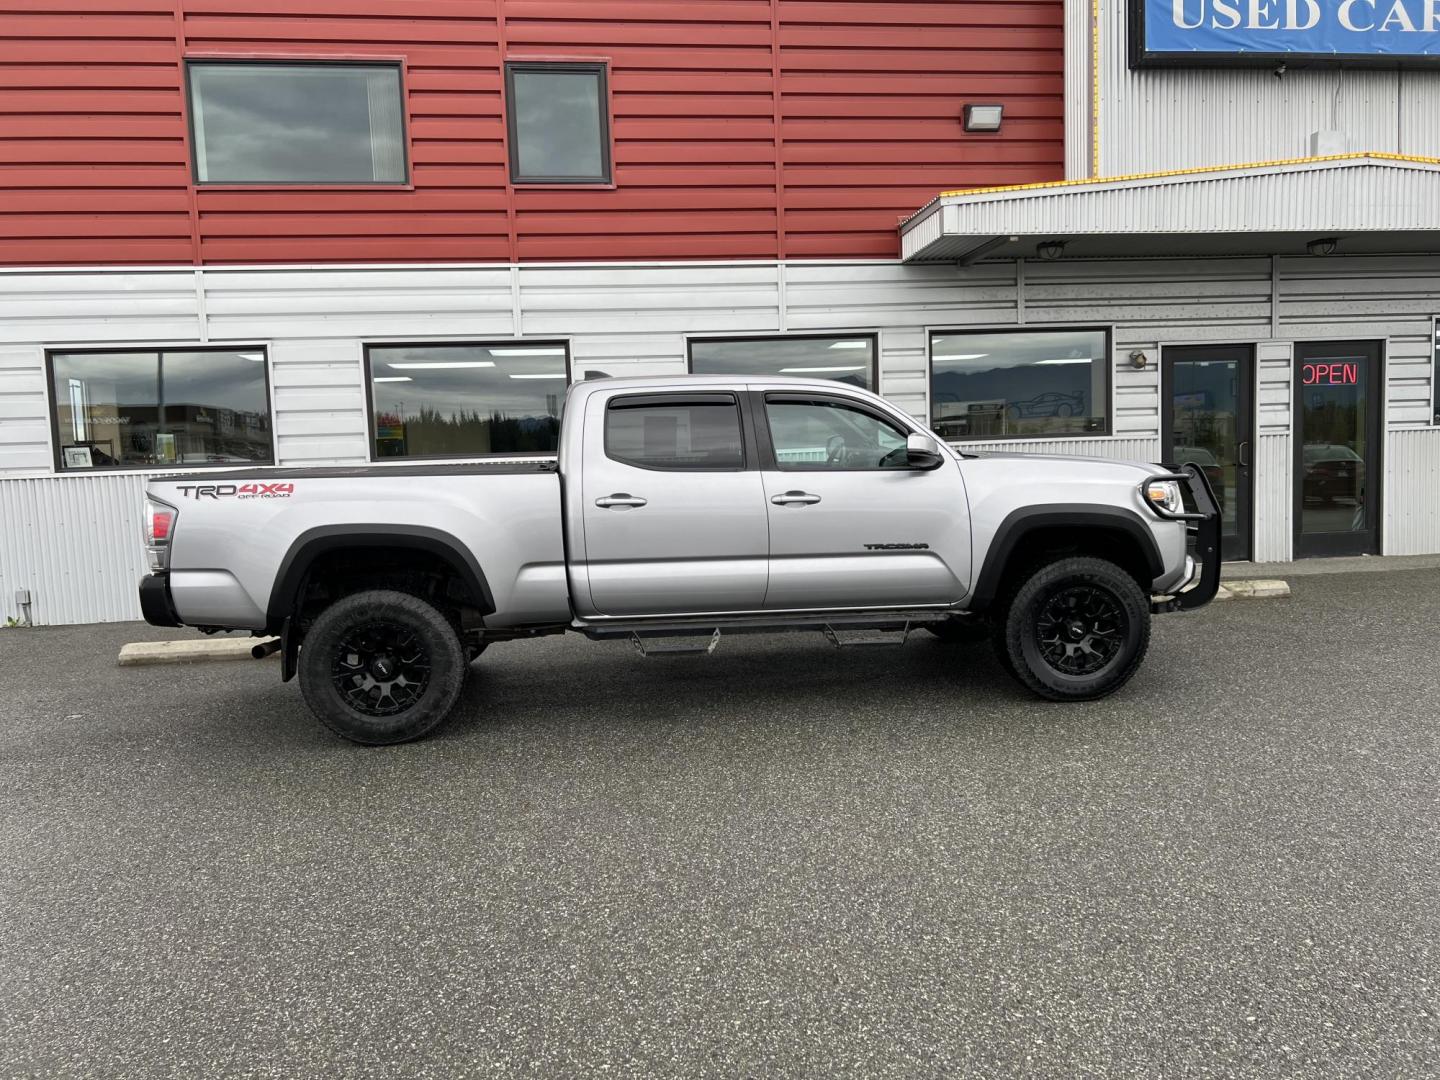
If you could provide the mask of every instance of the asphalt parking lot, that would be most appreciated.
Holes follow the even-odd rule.
[[[918,638],[900,650],[834,651],[817,635],[727,639],[712,658],[642,659],[622,646],[567,638],[495,646],[479,661],[456,724],[422,744],[367,751],[339,741],[315,724],[273,663],[117,669],[119,644],[164,633],[135,625],[0,631],[0,1077],[629,1076],[1425,1077],[1440,1074],[1440,571],[1296,577],[1291,600],[1237,601],[1159,620],[1148,662],[1129,688],[1101,703],[1049,706],[1026,697],[985,653]]]

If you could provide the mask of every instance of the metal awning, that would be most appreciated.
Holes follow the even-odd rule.
[[[985,259],[1216,255],[1305,255],[1313,241],[1334,239],[1339,254],[1440,252],[1440,159],[1366,153],[942,193],[901,224],[902,256],[906,263],[943,262],[969,263]]]

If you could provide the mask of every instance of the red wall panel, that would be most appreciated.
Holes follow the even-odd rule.
[[[898,220],[944,188],[1055,179],[1063,175],[1061,0],[965,0],[875,3],[870,0],[23,0],[0,0],[0,36],[13,46],[0,75],[0,264],[462,261],[896,256]],[[182,58],[226,56],[377,58],[404,61],[412,184],[402,189],[195,188],[190,180]],[[513,187],[508,183],[501,58],[603,59],[610,63],[614,188]],[[958,118],[966,101],[1002,101],[1007,108],[1003,134],[965,135]]]

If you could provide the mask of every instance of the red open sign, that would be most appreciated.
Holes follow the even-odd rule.
[[[1358,384],[1358,362],[1351,362],[1336,361],[1332,362],[1307,363],[1302,366],[1302,380],[1305,385],[1320,385],[1345,386]]]

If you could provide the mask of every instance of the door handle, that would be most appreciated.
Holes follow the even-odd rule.
[[[621,492],[597,499],[595,505],[602,508],[638,508],[647,505],[647,499]]]
[[[1249,467],[1251,463],[1248,459],[1248,454],[1250,447],[1249,440],[1239,442],[1237,449],[1237,465],[1240,467]]]
[[[779,505],[799,504],[809,505],[818,503],[822,500],[820,496],[800,491],[789,491],[782,494],[773,495],[771,499],[772,503]]]

